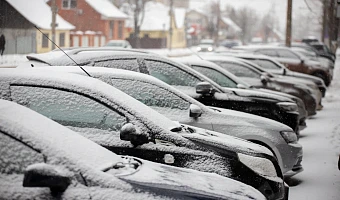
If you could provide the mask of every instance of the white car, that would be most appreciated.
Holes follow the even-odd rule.
[[[126,200],[145,199],[223,199],[264,200],[265,198],[259,191],[245,184],[215,174],[163,165],[128,156],[119,156],[59,124],[29,109],[12,102],[0,100],[0,189],[1,199],[68,199],[122,199]]]

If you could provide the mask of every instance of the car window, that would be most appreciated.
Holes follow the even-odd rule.
[[[279,57],[284,58],[296,59],[300,59],[297,55],[290,51],[286,50],[277,50]]]
[[[111,59],[109,60],[95,61],[94,64],[94,66],[103,67],[113,68],[122,69],[139,72],[139,66],[137,60],[138,59]]]
[[[275,50],[269,49],[263,49],[255,51],[256,53],[266,55],[272,57],[278,57],[277,52]]]
[[[11,98],[16,102],[27,107],[65,126],[84,128],[91,128],[114,131],[119,131],[122,126],[126,123],[128,119],[102,104],[88,97],[78,94],[72,92],[49,88],[21,86],[11,86]]]
[[[232,73],[236,76],[241,77],[259,78],[260,78],[261,75],[255,71],[244,66],[240,64],[231,62],[228,62],[214,61],[214,63],[218,64],[218,65]]]
[[[273,69],[278,70],[276,69],[280,69],[282,68],[273,62],[269,60],[255,59],[254,60],[250,60],[250,61],[255,63],[262,67],[262,68],[267,69]]]
[[[43,155],[25,144],[17,140],[2,132],[0,132],[0,173],[9,174],[13,174],[15,173],[19,174],[23,174],[26,167],[32,164],[39,163],[43,163],[44,161]]]
[[[195,87],[197,83],[201,82],[200,79],[191,74],[180,69],[176,67],[171,64],[163,62],[151,60],[146,60],[145,62],[147,67],[150,74],[151,75],[157,78],[170,85],[181,86],[188,86]]]
[[[187,110],[189,109],[190,103],[170,91],[153,84],[136,80],[118,79],[112,78],[110,84],[126,93],[136,99],[145,104],[149,106],[158,107],[162,107],[174,109]],[[138,87],[135,86],[138,85]]]
[[[192,66],[193,68],[194,69],[198,71],[223,87],[236,88],[237,88],[237,83],[236,83],[225,75],[218,71],[214,69],[209,68],[200,66]]]

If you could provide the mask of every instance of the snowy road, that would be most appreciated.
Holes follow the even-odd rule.
[[[340,172],[337,168],[337,162],[340,151],[340,60],[338,59],[334,74],[334,79],[331,85],[328,89],[326,96],[323,100],[324,109],[311,119],[307,120],[308,126],[301,134],[302,137],[299,142],[303,145],[304,151],[303,163],[304,171],[290,179],[287,183],[291,186],[289,198],[291,200],[340,200]]]

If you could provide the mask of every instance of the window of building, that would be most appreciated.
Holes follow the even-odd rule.
[[[72,37],[73,41],[73,47],[79,47],[79,36],[74,36]]]
[[[77,0],[62,0],[62,8],[65,9],[72,9],[77,7]]]
[[[123,39],[123,29],[124,31],[123,27],[124,23],[123,21],[119,21],[118,24],[118,35],[119,39]]]
[[[89,41],[88,36],[82,36],[82,47],[88,47],[89,45]]]
[[[99,47],[99,36],[94,36],[94,47]]]
[[[112,39],[114,36],[114,21],[110,21],[109,24],[109,37]]]
[[[105,36],[101,36],[101,46],[104,46],[106,43],[106,37]]]
[[[49,44],[49,42],[48,38],[50,37],[48,33],[44,33],[44,35],[42,35],[42,48],[48,48]],[[43,36],[45,35],[48,37]]]
[[[59,45],[60,47],[64,47],[65,45],[65,33],[60,33],[59,38]]]

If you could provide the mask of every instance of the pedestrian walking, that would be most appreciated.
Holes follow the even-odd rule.
[[[5,40],[5,36],[2,34],[1,33],[0,40],[0,51],[1,57],[3,55],[5,48],[5,42],[6,44]]]

